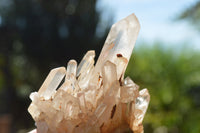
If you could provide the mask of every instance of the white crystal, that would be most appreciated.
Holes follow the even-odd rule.
[[[106,40],[103,48],[98,59],[95,67],[96,71],[99,71],[106,61],[108,61],[108,60],[115,64],[116,64],[117,67],[122,67],[119,69],[125,70],[126,67],[128,63],[128,61],[131,55],[137,38],[140,28],[140,26],[137,17],[133,14],[130,15],[124,19],[121,20],[112,26],[110,31]],[[121,64],[121,62],[116,60],[121,57],[125,57],[123,59],[125,63],[122,63],[123,64],[122,66],[117,63],[119,63]],[[118,80],[121,75],[122,75],[124,71],[121,71],[117,73],[118,75]]]
[[[75,82],[76,78],[77,64],[78,63],[74,60],[71,60],[68,62],[66,76],[66,80],[70,80],[73,84]]]
[[[128,76],[124,81],[124,86],[121,87],[121,93],[120,98],[121,96],[121,102],[123,103],[127,103],[134,100],[134,98],[138,96],[139,95],[138,92],[139,86],[137,86]]]
[[[52,70],[51,71],[45,80],[38,92],[38,93],[40,96],[41,97],[42,97],[47,100],[48,99],[50,99],[53,94],[60,83],[64,77],[66,73],[65,68],[63,67],[59,67],[61,68],[56,68]]]
[[[76,74],[78,78],[78,82],[79,86],[83,89],[87,87],[88,83],[94,68],[94,62],[95,52],[91,50],[92,51],[88,51],[81,61],[79,65],[77,70],[77,74]]]
[[[64,67],[53,69],[49,74],[38,92],[35,92],[30,95],[32,102],[28,109],[33,118],[36,122],[37,130],[38,133],[94,133],[123,132],[129,127],[133,132],[142,133],[143,131],[142,121],[146,112],[150,98],[147,88],[139,91],[139,87],[128,77],[124,79],[124,73],[133,50],[138,33],[140,28],[139,23],[135,15],[132,14],[113,25],[110,31],[96,65],[94,66],[95,51],[88,51],[78,66],[75,60],[69,60],[66,70]]]
[[[107,61],[104,65],[102,69],[103,69],[102,72],[103,81],[104,87],[103,85],[104,91],[104,95],[107,91],[111,86],[113,82],[117,81],[117,76],[116,65],[112,63],[109,61]]]
[[[136,99],[135,109],[136,111],[135,110],[135,115],[136,121],[135,119],[136,123],[135,121],[136,126],[140,124],[141,124],[145,114],[148,107],[149,101],[150,101],[150,97],[147,89],[142,89],[144,90],[139,91],[139,95]]]

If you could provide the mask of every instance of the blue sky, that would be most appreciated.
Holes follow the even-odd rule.
[[[135,13],[139,20],[141,25],[141,28],[138,40],[136,41],[140,42],[142,41],[149,42],[149,45],[150,44],[155,41],[163,41],[167,43],[165,44],[178,45],[182,45],[186,43],[184,42],[189,42],[191,47],[194,47],[200,49],[199,43],[200,41],[200,33],[197,32],[193,26],[189,25],[187,21],[176,21],[173,19],[183,11],[197,2],[197,0],[100,0],[97,7],[101,10],[103,10],[103,13],[102,18],[105,19],[108,17],[112,16],[114,20],[113,21],[115,22],[127,16],[132,13]]]

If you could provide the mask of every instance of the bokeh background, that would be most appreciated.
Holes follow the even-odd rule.
[[[134,50],[126,72],[141,88],[147,87],[151,95],[151,101],[144,121],[145,133],[200,133],[200,35],[200,1],[196,0],[122,0],[39,0],[0,0],[0,133],[23,133],[29,131],[35,127],[34,122],[27,110],[30,103],[29,94],[33,91],[37,91],[51,69],[60,66],[66,66],[68,59],[76,59],[79,63],[83,56],[88,50],[92,49],[96,50],[97,58],[102,47],[110,27],[114,23],[132,13],[136,14],[141,24],[141,30]]]

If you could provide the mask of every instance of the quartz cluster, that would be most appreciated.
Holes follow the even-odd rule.
[[[137,85],[128,77],[124,79],[124,74],[138,35],[140,27],[139,23],[135,15],[131,13],[131,15],[121,20],[113,25],[105,42],[104,46],[95,65],[94,64],[95,51],[89,51],[87,52],[78,66],[76,60],[70,60],[68,63],[67,68],[61,67],[51,70],[38,92],[31,93],[30,97],[32,101],[28,109],[33,118],[36,122],[37,130],[38,133],[108,133],[115,132],[120,133],[129,131],[133,131],[135,133],[143,133],[143,127],[142,122],[150,100],[150,96],[147,89],[143,89],[139,91],[139,86]]]

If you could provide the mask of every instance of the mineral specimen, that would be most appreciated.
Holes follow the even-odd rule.
[[[38,92],[31,93],[30,97],[32,102],[28,109],[33,118],[36,122],[37,130],[38,133],[106,133],[115,132],[119,133],[133,130],[134,133],[143,133],[143,127],[142,122],[149,103],[150,97],[147,89],[139,90],[139,86],[137,85],[128,77],[124,79],[124,74],[136,40],[140,27],[139,23],[135,15],[132,14],[113,25],[105,42],[104,46],[95,66],[94,63],[95,51],[88,51],[78,66],[75,60],[69,60],[66,70],[65,67],[54,68],[49,74]]]

